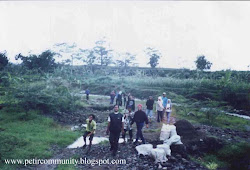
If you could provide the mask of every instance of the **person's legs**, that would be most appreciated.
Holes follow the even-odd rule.
[[[86,148],[86,138],[87,136],[90,132],[85,131],[84,136],[83,134],[83,138],[84,142],[83,149]]]
[[[170,122],[170,118],[171,112],[167,112],[167,121],[168,125]]]
[[[160,122],[160,111],[157,111],[157,122]]]
[[[113,147],[114,145],[113,150],[113,155],[115,156],[117,152],[118,148],[118,144],[120,135],[120,132],[116,132],[115,134],[114,132],[114,142]]]
[[[91,149],[93,137],[94,137],[94,134],[91,134],[89,138],[89,151]]]
[[[159,111],[160,113],[159,112],[160,118],[160,122],[164,121],[163,120],[163,111]]]
[[[145,140],[142,133],[142,129],[144,125],[144,123],[139,123],[139,129],[138,127],[139,133],[139,135],[141,139],[143,144],[145,144]]]
[[[139,123],[136,123],[137,131],[136,135],[136,139],[135,144],[137,143],[140,136],[139,131]]]
[[[132,130],[133,129],[129,130],[130,141],[134,140],[133,139],[133,134]]]
[[[127,129],[124,129],[124,134],[122,134],[122,137],[124,140],[125,143],[125,140]]]
[[[110,133],[109,140],[111,148],[110,149],[111,152],[114,148],[114,135],[111,131]]]
[[[89,94],[86,94],[86,99],[89,100]]]
[[[153,110],[149,110],[148,113],[149,111],[148,116],[149,121],[151,124],[153,114]]]

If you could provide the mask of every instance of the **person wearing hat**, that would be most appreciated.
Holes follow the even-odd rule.
[[[146,124],[147,129],[148,127],[148,118],[145,112],[143,111],[142,110],[142,104],[138,104],[138,111],[136,111],[132,120],[131,125],[135,122],[136,122],[137,129],[136,140],[134,143],[135,146],[138,142],[138,139],[141,138],[143,144],[145,144],[145,140],[142,133],[142,129],[144,125],[144,121]]]

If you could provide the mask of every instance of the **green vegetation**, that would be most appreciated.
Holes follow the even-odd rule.
[[[54,58],[56,53],[50,51],[46,51],[39,55],[32,55],[25,57],[20,54],[16,57],[22,60],[22,64],[14,65],[6,62],[6,55],[2,53],[0,69],[3,70],[0,74],[0,154],[1,164],[4,159],[16,158],[20,159],[25,158],[50,158],[52,155],[51,148],[54,144],[63,148],[72,142],[78,137],[80,132],[72,132],[56,123],[51,119],[43,115],[50,115],[50,116],[77,112],[85,107],[90,106],[97,103],[100,104],[100,109],[104,109],[109,103],[108,98],[104,101],[99,99],[99,97],[91,96],[91,100],[87,102],[81,100],[81,96],[80,92],[88,88],[92,94],[109,95],[112,90],[121,90],[130,93],[137,98],[143,99],[142,103],[145,105],[145,99],[152,95],[155,99],[165,91],[172,102],[176,104],[173,109],[173,115],[178,118],[188,119],[193,123],[207,124],[224,128],[229,128],[241,130],[245,130],[246,125],[249,126],[249,120],[229,116],[222,113],[221,110],[234,109],[243,109],[249,111],[250,107],[249,103],[250,97],[249,91],[250,87],[249,71],[245,72],[231,71],[207,72],[195,70],[181,69],[159,69],[155,68],[160,56],[157,51],[148,55],[152,58],[151,65],[154,69],[146,68],[130,67],[133,63],[135,55],[129,53],[119,54],[121,59],[116,61],[117,67],[107,66],[112,63],[111,58],[111,50],[104,46],[105,41],[99,41],[93,49],[87,50],[79,49],[79,51],[72,54],[71,66],[64,64],[56,64]],[[208,155],[201,160],[207,168],[212,169],[225,166],[232,167],[236,166],[231,162],[240,161],[241,155],[246,155],[245,151],[249,151],[249,145],[241,144],[233,144],[214,154]],[[85,54],[85,59],[81,59],[88,65],[84,66],[72,66],[75,58],[76,60],[81,54]],[[76,45],[58,44],[58,48],[62,48],[66,47],[72,50],[76,48]],[[59,166],[58,169],[74,169],[75,167],[71,165]],[[161,129],[154,129],[147,132],[156,132]],[[2,164],[0,168],[8,168],[8,166]],[[106,126],[106,122],[101,126]]]
[[[206,155],[202,158],[197,158],[191,157],[191,159],[198,162],[209,169],[214,170],[212,169],[216,169],[220,167],[230,169],[248,169],[248,164],[250,156],[250,144],[246,143],[242,142],[244,143],[231,144],[231,143],[226,145],[221,149],[215,153]]]
[[[52,145],[56,145],[61,147],[65,147],[73,142],[80,134],[77,132],[73,132],[59,125],[49,118],[39,115],[37,111],[30,110],[29,112],[25,113],[20,110],[16,110],[16,108],[8,108],[0,110],[0,154],[1,168],[6,168],[9,166],[13,167],[15,165],[3,165],[5,159],[27,159],[40,158],[38,159],[50,158],[52,155],[51,149],[50,149]]]

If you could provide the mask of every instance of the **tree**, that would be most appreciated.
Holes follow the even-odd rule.
[[[161,56],[161,54],[158,50],[154,48],[148,47],[145,51],[146,53],[150,58],[148,63],[146,64],[150,64],[151,68],[155,68],[159,63],[158,62]]]
[[[117,60],[116,59],[117,63],[118,66],[127,68],[131,64],[133,63],[133,60],[135,60],[135,55],[128,52],[125,53],[121,55],[122,57],[123,58]]]
[[[1,53],[0,51],[0,70],[3,70],[6,65],[7,65],[9,61],[6,55],[6,52]]]
[[[46,72],[51,70],[57,66],[57,65],[54,58],[55,53],[54,53],[49,50],[48,50],[46,51],[45,51],[41,54],[37,56],[37,55],[24,56],[21,54],[19,54],[15,57],[17,61],[17,59],[21,59],[23,63],[22,64],[27,68],[33,70],[31,69],[36,69],[41,70]]]
[[[96,57],[98,64],[100,64],[102,67],[103,65],[107,66],[112,63],[112,56],[110,52],[113,51],[108,49],[105,46],[106,41],[104,40],[100,40],[95,43],[97,45],[94,48],[94,54]]]
[[[196,61],[195,61],[197,69],[202,71],[206,69],[210,69],[212,65],[213,64],[208,61],[207,60],[204,55],[200,55],[202,56],[198,56]]]
[[[96,57],[94,54],[94,50],[92,49],[80,49],[80,50],[84,55],[85,53],[86,58],[83,59],[83,62],[87,64],[89,66],[90,66],[91,71],[93,72],[93,64],[95,63]]]

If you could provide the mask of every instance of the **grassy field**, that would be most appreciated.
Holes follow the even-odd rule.
[[[56,123],[51,119],[38,114],[38,111],[30,111],[27,113],[19,112],[12,109],[2,109],[0,112],[0,144],[1,162],[3,163],[5,159],[29,159],[38,158],[40,159],[51,158],[53,154],[51,148],[53,146],[65,147],[70,144],[80,136],[79,132],[73,132],[66,128]],[[13,167],[18,165],[7,165],[1,164],[0,169],[13,169]]]

